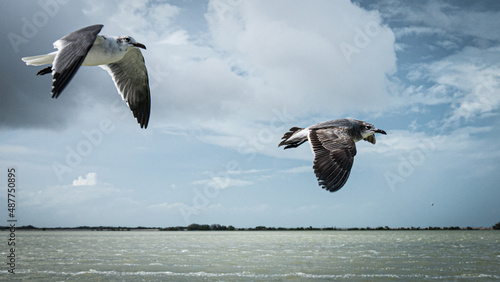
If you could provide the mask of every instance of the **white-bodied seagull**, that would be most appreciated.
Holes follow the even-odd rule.
[[[92,25],[73,32],[54,42],[54,47],[58,51],[43,55],[21,58],[26,64],[36,66],[48,64],[53,65],[39,71],[36,75],[53,74],[52,98],[58,97],[76,73],[80,66],[99,66],[107,70],[112,77],[117,89],[130,108],[141,127],[147,129],[150,113],[150,92],[147,71],[142,53],[138,48],[147,49],[144,45],[129,36],[110,36],[98,35],[104,25]]]
[[[314,156],[313,169],[321,187],[331,192],[337,191],[343,187],[349,176],[356,153],[356,149],[355,142],[363,139],[373,144],[376,144],[375,133],[387,134],[384,130],[378,129],[371,124],[363,121],[352,119],[339,119],[320,123],[305,128],[293,127],[282,137],[282,141],[277,147],[285,145],[284,149],[294,148],[299,146],[309,139]]]

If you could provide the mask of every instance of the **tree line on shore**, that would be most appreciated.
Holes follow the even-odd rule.
[[[500,230],[500,221],[491,227],[460,227],[456,226],[444,227],[404,227],[392,228],[388,226],[381,226],[373,228],[369,227],[360,228],[356,227],[350,228],[325,227],[321,228],[309,226],[310,227],[295,227],[291,228],[285,227],[274,227],[258,226],[251,228],[237,228],[231,225],[207,224],[198,224],[194,223],[187,226],[159,227],[145,227],[141,226],[135,227],[131,227],[95,226],[63,227],[41,227],[41,228],[31,225],[16,227],[17,230],[40,230],[44,231],[51,230],[79,230],[102,231],[127,231],[140,230],[163,231],[355,231],[378,230],[486,230],[491,229],[496,230]],[[0,230],[9,230],[10,226],[0,226]]]

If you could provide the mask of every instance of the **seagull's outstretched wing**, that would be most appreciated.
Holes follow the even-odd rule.
[[[150,98],[150,91],[147,70],[145,64],[144,59],[140,50],[136,48],[131,48],[121,60],[115,63],[112,63],[102,67],[108,71],[112,77],[117,89],[129,106],[138,122],[141,126],[141,128],[147,128],[150,114],[150,107],[151,103]]]
[[[52,98],[57,98],[68,84],[82,64],[96,39],[97,35],[101,30],[103,26],[99,24],[86,27],[71,33],[65,36],[54,43],[55,48],[59,50],[54,60],[52,69],[53,77]]]
[[[334,192],[338,190],[344,185],[348,178],[353,164],[354,157],[356,154],[356,149],[354,141],[344,132],[330,128],[324,128],[326,129],[310,130],[309,137],[308,137],[315,156],[313,166],[314,171],[320,185],[325,189],[331,192]]]

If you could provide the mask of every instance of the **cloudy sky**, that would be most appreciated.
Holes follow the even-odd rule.
[[[194,1],[77,1],[0,1],[0,37],[1,55],[0,151],[1,183],[7,184],[7,168],[17,169],[16,214],[18,224],[50,227],[91,225],[136,226],[174,226],[195,223],[232,225],[237,227],[272,226],[400,227],[421,226],[491,226],[500,220],[500,173],[500,119],[500,3],[496,1],[254,1],[232,0]],[[52,42],[73,31],[96,23],[105,24],[101,34],[131,36],[148,47],[143,52],[149,72],[152,101],[151,117],[147,130],[141,129],[118,94],[107,72],[97,67],[82,67],[58,99],[50,99],[51,77],[34,75],[43,67],[26,66],[20,58],[53,52]],[[320,188],[312,170],[312,154],[307,144],[291,151],[276,147],[285,131],[292,126],[305,127],[319,122],[346,117],[368,121],[389,133],[378,137],[376,146],[361,140],[350,178],[341,190],[332,194]],[[7,219],[7,192],[4,188],[0,198],[4,226]]]

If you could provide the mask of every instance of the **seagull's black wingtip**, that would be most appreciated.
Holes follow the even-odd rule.
[[[35,75],[39,76],[37,75],[43,75],[48,74],[52,72],[52,66],[49,66],[43,69],[36,73],[38,74]]]
[[[52,94],[51,98],[56,99],[58,98],[61,93],[61,91],[57,91],[57,92],[55,91],[50,92],[52,93]]]

